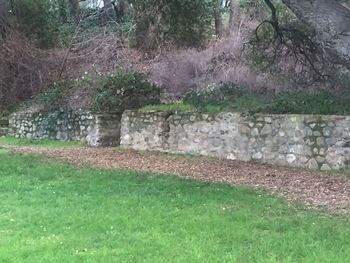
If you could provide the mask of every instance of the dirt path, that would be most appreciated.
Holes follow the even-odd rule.
[[[277,194],[281,194],[289,199],[294,201],[299,200],[304,202],[308,205],[315,207],[323,206],[335,212],[350,213],[350,177],[340,176],[328,176],[320,172],[269,166],[236,161],[220,160],[205,158],[189,158],[157,153],[146,153],[127,150],[121,150],[110,148],[56,148],[12,147],[16,152],[28,154],[42,154],[56,159],[68,161],[76,165],[87,164],[91,164],[101,168],[124,168],[136,170],[173,174],[186,178],[197,179],[218,182],[223,182],[235,185],[253,186],[258,188],[267,189]]]

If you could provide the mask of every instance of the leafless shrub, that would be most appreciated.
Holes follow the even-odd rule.
[[[53,65],[51,56],[37,49],[32,46],[24,39],[16,33],[13,32],[8,35],[6,41],[0,46],[0,108],[15,104],[30,98],[34,94],[48,86],[53,77],[54,77],[50,69]]]
[[[51,55],[36,48],[23,36],[17,32],[11,22],[11,18],[8,14],[9,9],[5,6],[5,2],[1,2],[0,11],[0,29],[1,33],[0,40],[0,109],[3,109],[11,105],[14,105],[29,98],[34,94],[48,85],[53,77],[51,70],[54,68],[56,60]]]
[[[246,60],[244,47],[256,23],[247,16],[243,16],[231,29],[230,35],[222,39],[203,50],[187,49],[189,50],[181,50],[175,53],[168,53],[166,57],[152,66],[151,75],[152,80],[165,87],[168,92],[178,96],[192,89],[197,89],[204,88],[209,85],[222,82],[230,82],[252,89],[277,89],[276,84],[265,75],[259,73],[252,68]]]

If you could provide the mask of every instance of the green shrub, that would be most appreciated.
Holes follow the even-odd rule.
[[[144,49],[155,49],[169,41],[173,41],[180,46],[199,47],[204,45],[210,37],[212,32],[213,6],[213,0],[133,0],[132,2],[134,13],[134,19],[136,24],[135,37],[137,47]]]
[[[97,111],[122,111],[126,109],[136,109],[151,104],[160,104],[160,88],[150,83],[145,75],[139,73],[126,71],[122,70],[118,70],[115,74],[111,74],[102,80],[102,85],[97,90],[97,94],[93,101],[93,109]]]
[[[192,105],[201,111],[207,111],[208,106],[214,106],[223,110],[230,110],[230,106],[232,106],[234,101],[239,97],[243,96],[245,92],[242,88],[232,84],[223,84],[218,86],[209,86],[206,90],[200,91],[192,91],[186,94],[183,99],[184,103]]]
[[[69,88],[69,87],[73,86],[73,81],[59,81],[61,82],[56,82],[54,83],[45,90],[37,95],[34,99],[36,103],[42,106],[46,109],[48,110],[57,108],[59,103],[64,97],[66,92]]]
[[[169,36],[180,46],[196,47],[200,47],[204,45],[208,40],[212,32],[212,25],[211,27],[213,16],[213,0],[183,0],[181,1],[170,1],[171,3],[169,18]]]

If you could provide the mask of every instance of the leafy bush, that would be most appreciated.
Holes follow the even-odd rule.
[[[37,95],[35,98],[35,102],[43,107],[48,110],[53,109],[57,107],[61,99],[64,98],[66,90],[70,89],[68,88],[74,85],[72,81],[59,81],[61,82],[56,82],[54,83],[45,90]]]
[[[52,84],[49,88],[38,94],[28,106],[35,105],[41,109],[47,111],[56,110],[63,107],[76,110],[81,108],[96,111],[101,111],[120,112],[126,109],[134,109],[141,108],[146,105],[155,104],[160,104],[160,88],[149,82],[145,75],[130,71],[126,71],[119,69],[114,74],[104,75],[85,75],[80,78],[73,80],[65,80]]]
[[[213,1],[209,0],[183,0],[181,1],[171,1],[169,20],[169,35],[179,46],[199,47],[205,44],[210,36],[212,28],[211,26],[212,20]]]
[[[122,70],[118,70],[115,74],[111,74],[103,79],[101,87],[99,87],[93,102],[93,109],[99,111],[122,111],[126,109],[134,109],[142,107],[149,104],[160,104],[160,88],[150,83],[144,74],[133,72],[129,72]]]
[[[169,40],[175,42],[181,46],[185,46],[198,47],[203,45],[209,39],[212,28],[212,0],[133,0],[132,3],[134,11],[134,17],[136,25],[135,34],[136,40],[136,44],[139,48],[146,49],[155,49]]]

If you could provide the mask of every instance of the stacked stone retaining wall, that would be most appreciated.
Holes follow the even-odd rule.
[[[16,138],[50,139],[68,141],[81,141],[93,146],[114,146],[119,145],[120,135],[120,122],[121,114],[117,113],[112,114],[108,113],[100,114],[87,111],[77,111],[62,110],[48,113],[40,112],[33,112],[29,111],[13,113],[9,118],[9,128],[8,135],[18,137]]]
[[[154,111],[125,111],[122,116],[118,113],[94,113],[86,111],[70,111],[63,110],[49,113],[37,112],[18,112],[10,115],[9,119],[0,119],[0,135],[4,135],[8,131],[9,135],[22,138],[66,140],[83,141],[92,146],[116,146],[120,144],[125,147],[140,150],[153,150],[174,153],[182,153],[206,155],[235,160],[252,161],[277,165],[300,167],[325,170],[345,168],[350,168],[350,116],[289,115],[265,115],[243,116],[239,113],[222,113],[214,115],[190,112]]]
[[[252,161],[277,165],[300,167],[325,170],[344,168],[350,168],[350,117],[344,116],[291,115],[266,115],[244,116],[238,113],[222,113],[215,115],[187,112],[128,111],[125,111],[123,115],[121,123],[121,144],[125,147],[140,150],[154,150],[175,153],[183,153],[213,156],[235,160]]]
[[[0,116],[0,136],[3,136],[7,135],[8,131],[9,121],[7,117],[4,117]]]

